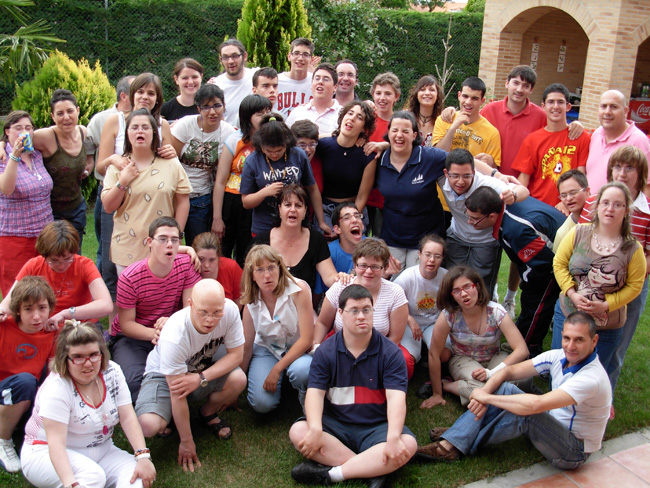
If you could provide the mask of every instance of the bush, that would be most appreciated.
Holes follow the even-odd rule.
[[[52,123],[49,102],[52,94],[56,89],[63,88],[70,90],[75,96],[80,108],[79,123],[85,126],[94,114],[109,107],[115,102],[116,92],[101,69],[99,61],[95,62],[95,68],[90,67],[87,60],[83,59],[77,63],[61,52],[55,51],[36,73],[33,79],[16,88],[16,97],[12,104],[14,110],[26,110],[32,115],[36,128],[49,127]],[[92,175],[84,180],[82,187],[85,199],[89,200],[97,183]]]

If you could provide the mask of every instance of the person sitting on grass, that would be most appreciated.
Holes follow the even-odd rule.
[[[542,455],[555,467],[561,469],[576,469],[586,461],[590,454],[600,449],[609,415],[612,397],[610,381],[595,351],[598,340],[595,321],[585,312],[573,312],[566,319],[562,334],[562,349],[551,350],[524,362],[508,366],[492,375],[484,386],[472,392],[468,409],[449,429],[435,428],[430,431],[431,444],[418,448],[418,455],[424,459],[451,461],[459,459],[461,455],[473,455],[483,446],[502,442],[525,435]],[[544,374],[550,374],[551,390],[542,395],[526,394],[509,382]]]
[[[220,411],[235,401],[246,385],[246,376],[239,366],[243,358],[244,336],[238,308],[232,301],[225,298],[223,287],[216,280],[204,279],[195,284],[188,306],[171,315],[161,333],[157,345],[149,355],[141,388],[135,409],[145,437],[151,437],[164,432],[173,417],[180,439],[178,454],[178,463],[184,470],[194,472],[195,466],[200,466],[190,424],[189,401],[204,403],[199,411],[200,418],[210,431],[219,439],[229,439],[233,430],[219,415]],[[221,344],[225,344],[226,354],[213,363],[213,357]]]
[[[311,367],[305,405],[305,416],[294,423],[289,434],[294,447],[309,460],[294,467],[291,474],[295,481],[310,484],[331,484],[347,479],[362,478],[368,481],[369,486],[378,487],[386,485],[384,476],[406,464],[416,451],[415,435],[404,425],[406,410],[407,370],[403,355],[398,347],[373,327],[373,298],[370,291],[359,285],[350,285],[339,296],[338,311],[343,319],[343,329],[330,340],[323,343],[315,352]]]
[[[56,301],[53,290],[42,277],[27,276],[14,285],[10,306],[11,315],[0,326],[0,392],[0,466],[10,473],[20,472],[20,461],[14,447],[12,435],[21,418],[30,408],[37,392],[38,385],[46,372],[47,363],[53,357],[56,334],[45,330],[46,323]]]

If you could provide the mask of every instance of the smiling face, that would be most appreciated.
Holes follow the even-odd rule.
[[[388,84],[384,85],[380,85],[376,86],[372,94],[374,103],[377,111],[377,115],[384,120],[389,120],[392,115],[394,106],[397,100],[398,96],[393,86]]]
[[[584,189],[574,178],[568,178],[568,179],[560,183],[558,189],[561,201],[570,212],[574,214],[582,211],[589,194],[588,189]]]
[[[331,101],[334,94],[337,88],[331,73],[323,68],[314,72],[311,85],[313,96],[315,100]]]
[[[156,104],[157,99],[157,95],[155,86],[152,82],[137,89],[133,97],[134,101],[133,105],[133,111],[143,108],[147,108],[151,112]]]
[[[176,75],[174,75],[174,80],[179,89],[182,94],[192,96],[197,92],[201,85],[202,79],[201,73],[189,67],[185,67]]]
[[[625,121],[628,108],[625,104],[625,99],[619,91],[611,90],[604,93],[601,97],[598,114],[599,120],[606,133],[617,135],[623,132],[627,126]]]
[[[75,129],[78,123],[79,109],[71,100],[63,100],[55,103],[51,115],[52,119],[57,127],[65,131],[71,131]]]
[[[50,314],[50,307],[47,298],[43,298],[37,301],[23,303],[20,305],[19,320],[18,325],[21,330],[29,334],[37,333],[43,329]]]
[[[375,290],[380,286],[384,264],[379,258],[369,256],[367,257],[362,257],[358,258],[355,268],[357,275],[356,283],[370,290]]]
[[[288,59],[290,62],[290,72],[298,78],[296,79],[304,79],[307,75],[308,69],[313,57],[309,47],[302,45],[297,45],[293,47],[288,55]]]
[[[485,100],[480,90],[474,90],[467,86],[463,86],[460,92],[458,92],[458,98],[460,106],[460,110],[469,114],[473,118],[478,117],[481,105]]]
[[[562,345],[569,367],[573,366],[581,362],[593,353],[597,344],[598,336],[590,337],[588,325],[580,323],[572,324],[565,321],[562,336]]]
[[[435,85],[428,85],[423,87],[418,91],[417,96],[418,101],[421,107],[433,107],[436,102],[438,98],[438,94]]]
[[[201,268],[200,273],[202,278],[207,279],[205,278],[217,279],[219,268],[219,259],[216,250],[212,249],[201,249],[197,251],[197,256],[201,264]]]
[[[571,108],[571,104],[567,102],[564,96],[561,92],[550,92],[547,96],[546,100],[542,103],[542,108],[544,108],[548,122],[553,123],[566,123],[566,114]]]
[[[528,98],[533,90],[533,86],[528,82],[518,76],[512,78],[506,82],[505,86],[507,90],[508,99],[512,101],[517,104],[525,103]]]
[[[220,124],[223,119],[225,108],[224,102],[220,98],[215,97],[201,101],[199,109],[202,119],[205,124],[204,130],[211,131],[212,128],[216,129]]]
[[[9,127],[5,127],[5,133],[7,136],[9,142],[13,147],[16,141],[22,132],[23,133],[27,132],[33,136],[34,128],[29,118],[27,117],[23,117],[18,120]]]
[[[338,224],[334,225],[333,228],[334,232],[338,235],[340,240],[344,240],[354,245],[362,240],[363,236],[364,225],[362,219],[362,214],[360,214],[356,208],[350,207],[345,207],[341,209]]]
[[[292,227],[301,226],[306,214],[306,205],[296,194],[290,194],[287,199],[283,200],[278,209],[279,214],[282,224]]]
[[[247,58],[247,53],[241,53],[239,47],[232,45],[222,47],[220,55],[220,60],[228,77],[236,78],[243,72]]]
[[[363,132],[366,120],[365,114],[360,105],[353,105],[350,109],[343,117],[341,121],[340,133],[347,137],[356,138]]]
[[[263,76],[258,76],[257,86],[253,86],[253,93],[258,94],[266,98],[267,97],[274,107],[277,101],[278,87],[279,82],[277,77],[270,78]]]
[[[611,187],[613,188],[608,188],[603,192],[597,208],[599,224],[608,225],[620,228],[627,213],[626,198],[624,193],[620,188]]]
[[[388,135],[391,151],[397,154],[410,154],[413,149],[413,144],[418,134],[414,130],[411,120],[398,118],[393,118],[388,129]]]
[[[444,251],[443,247],[440,243],[428,241],[419,253],[419,271],[423,278],[427,279],[431,279],[435,278],[444,258]]]
[[[474,175],[474,171],[471,164],[467,163],[468,164],[451,164],[449,170],[444,170],[446,176],[453,191],[458,195],[465,194],[470,188],[473,182]]]
[[[92,382],[98,374],[101,368],[102,360],[92,363],[89,359],[79,366],[66,358],[68,373],[77,384],[86,385]],[[95,342],[82,345],[72,346],[68,349],[68,358],[89,357],[101,354],[100,346]]]
[[[151,121],[149,117],[144,115],[137,115],[132,118],[129,125],[127,133],[128,133],[129,140],[133,149],[140,148],[151,148],[153,139],[153,133],[154,129],[151,125]]]
[[[357,76],[356,71],[353,65],[348,63],[340,63],[336,68],[338,79],[338,85],[337,92],[341,94],[347,94],[353,91],[357,84]]]
[[[278,263],[265,259],[263,259],[253,267],[253,271],[252,276],[254,281],[262,293],[273,293],[279,282],[280,271]]]
[[[478,291],[475,284],[467,277],[460,277],[453,281],[452,296],[461,309],[466,309],[474,307],[477,303],[478,299]]]

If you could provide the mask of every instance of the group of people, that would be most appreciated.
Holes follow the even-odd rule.
[[[418,455],[424,459],[455,460],[485,445],[524,434],[554,465],[568,470],[579,466],[600,446],[608,419],[614,418],[613,392],[648,293],[650,207],[646,193],[650,139],[627,120],[625,96],[613,89],[602,94],[599,112],[601,126],[590,136],[579,123],[566,124],[570,92],[557,82],[544,89],[541,108],[528,100],[537,78],[529,66],[516,66],[506,79],[507,98],[484,105],[486,86],[478,77],[467,77],[458,92],[458,108],[444,108],[441,85],[431,74],[421,77],[401,111],[394,108],[401,95],[400,80],[390,71],[375,77],[368,102],[355,95],[358,72],[355,62],[319,63],[311,40],[299,38],[290,43],[290,72],[245,67],[248,53],[240,41],[230,38],[217,48],[224,72],[203,85],[204,67],[191,57],[179,60],[172,75],[180,94],[165,103],[159,77],[149,72],[119,80],[116,105],[92,118],[87,128],[78,125],[79,108],[72,92],[56,89],[51,100],[53,127],[36,129],[28,112],[11,112],[5,124],[0,166],[0,359],[0,461],[8,472],[20,471],[35,486],[151,486],[157,476],[144,438],[179,433],[178,463],[192,472],[200,463],[191,428],[188,400],[200,403],[199,419],[220,440],[234,433],[222,414],[246,390],[249,407],[264,415],[279,407],[285,374],[306,414],[289,429],[290,441],[306,459],[290,473],[299,482],[329,484],[352,478],[365,478],[370,486],[384,486],[385,476]],[[423,409],[446,404],[444,393],[456,395],[469,410],[450,428],[432,428],[430,445],[419,445],[405,423],[407,384],[424,355],[431,380],[418,389]],[[93,170],[100,183],[96,204],[97,265],[80,253],[87,213],[80,184]],[[505,300],[499,304],[496,282],[503,250],[512,264]],[[120,423],[136,455],[115,448],[110,436]],[[20,458],[12,442],[13,430],[30,411]],[[551,392],[532,395],[532,376],[550,375]],[[552,351],[542,351],[548,328],[553,328]],[[515,318],[514,299],[520,287],[521,313]],[[104,334],[99,319],[108,316],[110,327]]]

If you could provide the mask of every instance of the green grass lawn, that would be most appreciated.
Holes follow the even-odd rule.
[[[293,421],[302,414],[295,392],[286,384],[283,400],[277,411],[265,416],[256,414],[246,405],[245,394],[239,399],[243,412],[228,411],[223,416],[232,424],[234,433],[230,440],[222,441],[217,439],[198,423],[195,410],[192,420],[194,436],[202,466],[193,474],[183,472],[177,465],[178,436],[174,436],[166,440],[154,439],[148,441],[158,473],[155,487],[188,487],[196,488],[222,486],[249,487],[253,488],[298,486],[290,477],[290,469],[302,459],[289,442],[288,431]],[[391,481],[395,487],[455,487],[483,478],[497,475],[542,461],[542,457],[524,438],[485,449],[479,455],[450,464],[425,464],[411,463],[391,476]],[[650,355],[650,332],[647,316],[644,312],[627,356],[615,396],[616,417],[608,426],[605,438],[611,438],[650,425],[649,397],[650,367],[647,359]],[[406,423],[416,435],[419,442],[428,443],[428,430],[434,426],[449,426],[463,411],[457,398],[446,396],[447,404],[430,410],[420,410],[420,401],[415,395],[416,388],[429,376],[423,368],[417,367],[407,396],[408,408]],[[88,235],[84,239],[83,254],[94,259],[97,245],[94,235],[92,214],[88,214]],[[0,486],[16,488],[30,486],[20,474],[12,475],[0,471]],[[508,259],[504,256],[500,272],[499,287],[500,297],[504,296],[509,264]],[[115,441],[121,447],[130,449],[123,434],[118,431]],[[359,482],[347,482],[341,486],[360,487],[366,485]],[[546,343],[550,347],[550,333]]]

